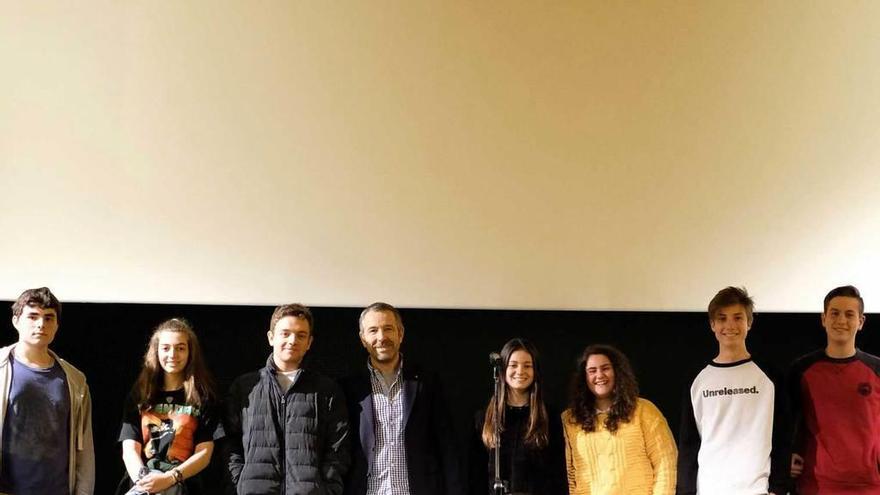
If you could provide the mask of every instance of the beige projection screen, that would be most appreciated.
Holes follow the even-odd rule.
[[[763,311],[817,311],[828,288],[849,282],[860,286],[872,311],[880,301],[880,198],[880,3],[874,2],[379,2],[49,2],[0,3],[0,181],[0,299],[12,299],[25,287],[50,285],[63,300],[269,304],[294,300],[316,305],[363,305],[378,299],[415,307],[701,310],[714,292],[728,284],[746,285]]]

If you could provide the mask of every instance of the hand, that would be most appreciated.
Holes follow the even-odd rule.
[[[163,473],[155,472],[147,475],[138,480],[137,485],[141,488],[150,493],[159,493],[174,485],[174,475],[170,472]]]
[[[801,475],[803,471],[804,462],[804,458],[798,454],[792,452],[791,469],[791,477],[795,478]]]

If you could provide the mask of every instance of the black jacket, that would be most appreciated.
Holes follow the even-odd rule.
[[[402,373],[405,410],[404,440],[410,493],[420,495],[462,495],[466,493],[460,452],[456,443],[450,417],[437,374],[427,372],[404,362]],[[372,460],[370,455],[375,445],[375,429],[371,382],[368,370],[364,370],[341,381],[347,399],[350,417],[353,459],[352,468],[346,480],[345,495],[364,495],[367,489],[367,478]]]
[[[231,480],[239,495],[338,495],[343,492],[343,477],[349,466],[348,424],[346,408],[340,388],[331,379],[305,369],[291,388],[283,394],[276,378],[276,368],[270,355],[265,368],[243,375],[234,381],[229,392],[225,422],[228,445],[227,461]]]

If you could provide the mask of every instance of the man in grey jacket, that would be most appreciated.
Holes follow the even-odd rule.
[[[94,456],[91,423],[91,399],[84,375],[49,349],[59,327],[61,304],[47,287],[23,291],[12,307],[12,323],[19,335],[17,343],[0,349],[0,456],[0,494],[92,495],[94,486]]]
[[[350,464],[347,414],[344,397],[339,386],[327,377],[301,367],[302,361],[313,340],[313,316],[308,308],[297,303],[277,307],[272,316],[267,336],[272,352],[263,369],[240,376],[230,387],[225,424],[228,446],[228,467],[232,483],[238,495],[340,495],[343,490],[343,478]]]

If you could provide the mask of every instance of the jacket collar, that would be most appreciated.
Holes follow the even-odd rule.
[[[15,346],[16,348],[17,343],[16,343],[3,347],[0,351],[0,366],[5,366],[9,364],[13,358],[13,353]],[[65,364],[61,358],[55,353],[50,349],[48,349],[48,352],[51,357],[62,366]]]
[[[359,434],[363,445],[366,452],[370,452],[375,444],[375,435],[374,426],[375,420],[369,367],[365,367],[359,375],[363,389],[367,391],[360,403],[362,415]],[[401,369],[402,389],[404,396],[404,418],[403,427],[405,430],[417,396],[421,388],[420,371],[418,366],[408,361],[403,361]]]
[[[267,357],[266,364],[262,370],[274,376],[280,371],[274,361],[272,353]],[[305,368],[301,365],[299,369],[305,372]]]

